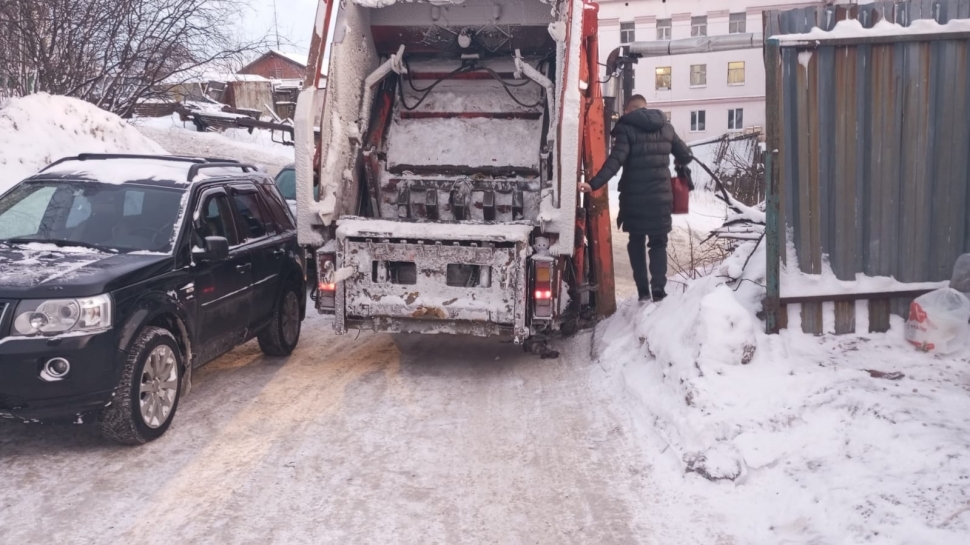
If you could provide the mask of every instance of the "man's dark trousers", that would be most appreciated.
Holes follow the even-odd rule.
[[[665,295],[665,288],[667,281],[667,254],[668,234],[655,234],[649,236],[649,244],[647,244],[648,235],[637,233],[629,233],[628,252],[639,297],[661,296]],[[647,251],[649,247],[649,279],[647,265]]]

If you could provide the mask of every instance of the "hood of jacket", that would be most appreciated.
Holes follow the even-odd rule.
[[[632,126],[647,132],[655,132],[661,130],[666,123],[666,119],[662,111],[653,109],[641,108],[624,115],[618,119],[617,128],[621,125],[627,125]]]

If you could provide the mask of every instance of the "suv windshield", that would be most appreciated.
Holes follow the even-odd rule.
[[[276,183],[284,199],[289,200],[296,200],[296,175],[294,169],[285,169],[280,171],[276,178]]]
[[[92,182],[62,181],[40,181],[22,183],[0,199],[0,241],[39,242],[84,246],[129,252],[133,251],[170,252],[184,192],[180,189],[126,184],[117,185]]]

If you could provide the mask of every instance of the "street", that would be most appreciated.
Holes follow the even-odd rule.
[[[650,502],[647,465],[634,437],[629,415],[608,397],[591,356],[590,331],[559,344],[563,356],[546,361],[496,340],[443,336],[333,335],[321,318],[311,313],[296,352],[287,359],[265,358],[253,341],[197,371],[192,393],[184,398],[171,431],[158,441],[139,448],[120,447],[100,438],[92,426],[29,426],[4,422],[0,427],[0,543],[643,543],[652,533],[644,516]]]

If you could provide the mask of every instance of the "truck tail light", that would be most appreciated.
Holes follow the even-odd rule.
[[[336,304],[336,283],[334,279],[336,267],[336,255],[333,253],[317,253],[317,260],[318,282],[317,307],[319,311],[334,311]]]
[[[554,277],[553,262],[549,261],[534,261],[534,317],[550,319],[553,317],[553,279]]]

